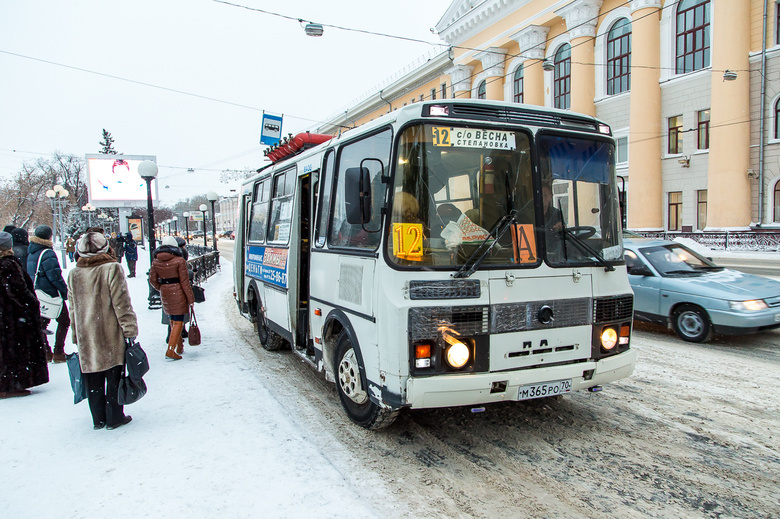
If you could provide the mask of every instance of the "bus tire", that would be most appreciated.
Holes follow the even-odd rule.
[[[283,338],[271,330],[267,325],[264,314],[257,301],[255,312],[258,337],[261,345],[266,351],[276,351],[281,350],[284,346],[284,342]]]
[[[367,383],[365,375],[365,370],[347,333],[341,333],[338,339],[335,360],[335,375],[337,390],[342,406],[351,421],[360,426],[370,430],[382,429],[391,425],[398,415],[399,410],[386,409],[372,402],[367,392]]]

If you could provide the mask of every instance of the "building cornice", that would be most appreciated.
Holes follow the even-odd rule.
[[[599,13],[604,0],[575,0],[574,2],[554,12],[566,21],[567,29],[572,40],[581,37],[595,37]]]
[[[534,0],[460,0],[452,3],[436,26],[437,32],[442,39],[450,45],[458,45],[525,5]]]
[[[534,59],[543,60],[549,28],[544,26],[530,25],[511,35],[510,38],[519,44],[521,56],[526,59]]]

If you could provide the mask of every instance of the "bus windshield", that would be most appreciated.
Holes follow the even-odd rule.
[[[541,175],[534,175],[530,133],[487,128],[445,127],[426,124],[406,127],[399,139],[387,253],[392,263],[405,267],[459,267],[476,263],[483,267],[503,265],[537,265],[545,259],[552,266],[600,264],[621,257],[617,202],[614,186],[614,148],[608,140],[542,135],[537,142]]]

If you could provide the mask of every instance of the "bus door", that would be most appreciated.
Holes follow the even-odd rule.
[[[240,309],[241,313],[248,315],[250,311],[248,303],[246,299],[246,280],[245,276],[246,258],[246,250],[249,237],[249,224],[235,226],[242,231],[235,236],[233,257],[234,267],[234,276],[236,295],[240,303]],[[252,198],[251,194],[241,196],[238,203],[239,205],[238,210],[239,214],[237,222],[240,221],[248,222],[251,214]]]
[[[309,270],[310,260],[310,226],[311,217],[310,190],[311,176],[307,174],[298,179],[299,207],[299,238],[300,242],[298,268],[297,320],[295,332],[296,336],[296,349],[305,351],[308,356],[313,357],[314,353],[309,332],[309,319],[308,310],[309,306],[310,274]]]

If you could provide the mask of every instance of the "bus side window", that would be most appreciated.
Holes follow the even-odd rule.
[[[295,168],[294,167],[273,177],[273,195],[272,197],[267,239],[268,243],[283,244],[287,244],[290,236],[292,216],[293,195],[295,188],[295,182],[297,177]]]
[[[319,184],[321,189],[320,200],[317,206],[317,211],[315,235],[315,247],[320,248],[325,245],[327,233],[327,224],[330,212],[330,205],[335,158],[335,154],[333,150],[329,150],[325,157]]]
[[[270,185],[268,180],[264,180],[256,185],[255,194],[255,199],[251,211],[251,217],[249,231],[249,241],[264,241],[268,214],[268,186]]]

